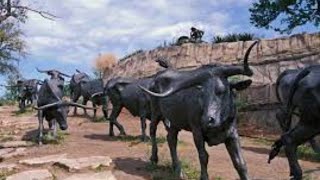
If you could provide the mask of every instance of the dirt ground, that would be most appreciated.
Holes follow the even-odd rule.
[[[16,162],[21,159],[56,154],[66,153],[70,157],[86,157],[94,155],[110,156],[113,162],[111,167],[99,169],[99,171],[111,170],[118,180],[123,180],[152,179],[154,172],[148,168],[150,152],[151,148],[150,143],[143,143],[136,139],[130,140],[122,140],[118,138],[108,137],[107,132],[109,125],[107,122],[91,122],[89,117],[81,116],[72,116],[71,110],[68,119],[69,126],[68,133],[62,143],[58,144],[28,147],[26,155],[18,157],[7,159],[3,162]],[[253,179],[275,180],[276,179],[288,179],[288,164],[286,158],[282,157],[278,157],[273,160],[271,164],[267,164],[268,153],[270,148],[269,144],[263,142],[259,139],[242,136],[241,139],[242,149],[248,168],[250,177]],[[1,137],[5,137],[10,136],[10,139],[21,139],[36,135],[37,123],[36,112],[29,112],[24,114],[16,115],[17,108],[13,106],[2,106],[0,109],[0,131]],[[218,146],[207,148],[209,155],[210,155],[208,168],[210,179],[225,179],[229,180],[238,179],[238,176],[231,162],[224,145],[222,144]],[[179,135],[180,142],[178,148],[179,157],[193,169],[199,170],[199,164],[197,152],[190,132],[181,131]],[[122,123],[128,135],[136,136],[140,135],[140,120],[131,116],[128,112],[124,110],[119,117],[119,122]],[[320,179],[320,163],[302,160],[299,160],[307,179]],[[159,152],[160,164],[167,164],[171,162],[169,150],[165,141],[158,146],[160,146]],[[253,136],[261,136],[263,132],[245,125],[240,128],[242,134]],[[46,167],[58,177],[66,177],[71,174],[63,169],[55,167]],[[160,124],[158,130],[158,137],[163,140],[166,134],[162,124]],[[32,168],[20,165],[19,171]],[[273,138],[276,136],[268,136],[268,138]],[[77,113],[82,114],[81,109]],[[118,130],[115,134],[118,135]]]

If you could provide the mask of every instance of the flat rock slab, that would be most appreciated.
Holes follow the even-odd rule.
[[[110,166],[112,160],[110,157],[106,156],[90,156],[92,157],[87,157],[75,159],[63,159],[56,163],[54,164],[67,169],[68,169],[69,172],[75,172],[77,171],[88,167],[94,169],[99,167],[100,166]]]
[[[16,149],[12,148],[6,148],[4,149],[0,149],[0,156],[7,154],[14,151]]]
[[[34,165],[40,165],[52,163],[58,162],[62,160],[62,159],[66,159],[67,154],[55,154],[57,155],[52,155],[35,158],[22,160],[19,161],[20,164],[31,165],[31,166]]]
[[[15,174],[12,175],[7,177],[6,180],[52,180],[53,178],[53,176],[48,170],[44,169],[37,169],[39,170],[34,170],[26,171]]]
[[[89,173],[77,174],[67,177],[69,178],[63,179],[66,180],[116,180],[115,176],[113,175],[111,171],[106,171],[108,172],[93,173]]]
[[[17,164],[13,164],[1,163],[0,166],[0,172],[10,172],[16,169],[17,168]]]
[[[8,152],[8,153],[0,155],[0,159],[1,161],[5,159],[11,158],[13,157],[26,155],[26,148],[17,148],[15,149],[10,149],[12,150]]]
[[[8,142],[4,142],[0,143],[0,148],[12,148],[25,147],[29,147],[34,145],[34,143],[27,141],[6,141]]]

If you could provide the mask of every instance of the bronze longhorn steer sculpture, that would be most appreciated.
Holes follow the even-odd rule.
[[[253,73],[248,64],[248,58],[251,50],[258,42],[254,42],[248,49],[245,54],[243,66],[237,65],[204,65],[194,70],[186,71],[181,71],[170,69],[161,72],[156,75],[151,86],[147,88],[139,86],[152,97],[152,113],[150,129],[152,142],[152,150],[151,161],[155,163],[158,161],[157,148],[154,129],[160,121],[156,118],[160,113],[165,119],[166,128],[168,133],[167,138],[170,150],[172,161],[172,167],[177,175],[182,175],[180,162],[176,152],[177,140],[177,136],[180,130],[186,130],[192,132],[194,140],[199,156],[201,168],[201,180],[209,180],[207,169],[208,161],[208,154],[205,148],[205,142],[210,146],[217,145],[221,143],[225,144],[234,166],[242,180],[249,179],[245,161],[242,156],[236,124],[236,106],[234,102],[234,94],[233,90],[241,90],[246,88],[251,84],[252,80],[247,80],[235,83],[228,82],[228,77],[236,75],[241,75],[252,76]]]
[[[44,127],[43,124],[43,117],[48,121],[50,131],[53,130],[54,136],[56,138],[56,122],[58,122],[61,130],[65,130],[68,128],[67,121],[67,117],[69,110],[69,106],[76,106],[84,108],[91,108],[76,103],[63,101],[62,99],[64,94],[63,90],[64,86],[64,78],[61,76],[71,77],[67,75],[56,70],[45,70],[47,71],[37,69],[39,72],[46,73],[51,76],[51,79],[46,79],[43,84],[40,88],[39,93],[39,97],[37,103],[37,107],[33,107],[38,110],[39,129],[38,140],[39,144],[42,144],[43,132]]]
[[[320,72],[320,65],[313,65],[297,72],[291,78],[289,77],[279,77],[278,83],[282,83],[280,85],[290,84],[286,90],[290,93],[281,93],[278,95],[280,99],[286,100],[283,112],[277,114],[282,127],[286,132],[272,145],[272,149],[270,153],[268,162],[270,163],[273,158],[275,158],[283,146],[289,163],[290,171],[290,175],[293,179],[298,180],[302,179],[302,171],[297,159],[297,150],[298,146],[308,141],[312,141],[313,137],[320,134],[320,95],[319,88],[320,90],[320,80],[319,76]],[[297,114],[299,117],[299,122],[290,130],[291,119],[293,114]],[[285,76],[285,74],[281,75]]]
[[[105,93],[109,98],[106,100],[110,100],[113,108],[110,117],[109,135],[114,136],[113,126],[115,125],[119,130],[121,135],[124,135],[125,133],[123,126],[119,123],[117,119],[122,109],[122,108],[126,108],[131,114],[131,115],[140,117],[141,127],[141,141],[147,141],[146,128],[146,119],[151,119],[151,110],[150,106],[151,101],[147,94],[144,93],[139,87],[139,86],[149,87],[153,81],[154,76],[155,75],[139,79],[128,78],[118,77],[110,79],[107,83],[105,87]],[[161,67],[166,68],[172,68],[172,66],[167,59],[161,57],[155,60]],[[158,117],[159,121],[162,117]]]
[[[81,86],[82,82],[86,82],[90,81],[90,79],[89,75],[85,73],[80,71],[81,70],[76,69],[76,72],[78,73],[73,74],[70,81],[70,97],[73,102],[77,102],[78,100],[81,96]],[[76,115],[77,113],[77,109],[75,106],[73,114]]]
[[[36,102],[38,95],[38,85],[41,85],[43,82],[41,80],[35,79],[29,79],[25,80],[18,80],[16,84],[14,85],[0,85],[9,88],[17,88],[18,92],[18,100],[19,108],[20,110],[24,110],[27,104],[32,104]]]

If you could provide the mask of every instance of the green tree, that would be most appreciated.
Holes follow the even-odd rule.
[[[17,72],[16,66],[21,57],[25,55],[26,50],[25,49],[25,43],[22,39],[21,37],[22,33],[20,29],[15,26],[15,24],[10,22],[0,23],[0,74],[5,74],[15,72]]]
[[[294,28],[304,25],[308,23],[311,23],[317,27],[319,27],[320,21],[320,0],[260,0],[257,2],[253,3],[252,7],[249,10],[251,14],[250,20],[252,24],[256,27],[261,28],[272,29],[278,32],[283,33],[291,33]]]
[[[33,8],[29,6],[23,5],[20,0],[0,0],[0,75],[2,75],[17,71],[16,66],[18,61],[25,55],[26,49],[25,43],[22,38],[22,32],[20,28],[19,23],[25,23],[27,19],[27,12],[30,11],[38,14],[45,18],[49,19],[53,19],[55,16],[47,12],[38,10]]]
[[[19,91],[21,87],[17,86],[15,85],[17,85],[17,81],[20,79],[21,75],[18,73],[10,73],[7,78],[6,84],[9,86],[13,86],[11,87],[6,87],[6,90],[3,98],[6,100],[13,101],[13,100],[17,100],[18,94],[19,96]]]

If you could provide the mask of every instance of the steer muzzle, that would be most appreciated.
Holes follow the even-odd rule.
[[[63,130],[67,130],[68,129],[68,125],[66,124],[60,124],[60,129]]]
[[[207,125],[208,128],[216,128],[220,126],[221,125],[219,120],[216,119],[218,118],[210,117],[209,117]]]

